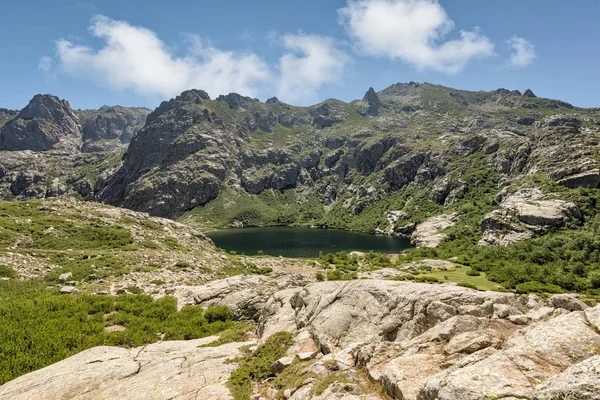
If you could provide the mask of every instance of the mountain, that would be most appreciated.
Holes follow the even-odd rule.
[[[581,109],[562,101],[537,97],[531,90],[464,91],[433,84],[412,82],[395,84],[377,93],[371,87],[362,99],[346,103],[332,98],[310,107],[296,107],[272,98],[265,102],[233,93],[212,99],[202,90],[189,90],[164,103],[147,115],[143,128],[136,132],[146,110],[104,107],[96,112],[79,112],[86,128],[84,147],[112,150],[121,146],[132,135],[127,151],[61,154],[51,152],[5,152],[0,154],[0,192],[4,198],[44,197],[70,194],[162,217],[177,218],[203,228],[280,225],[319,226],[409,237],[420,248],[436,248],[425,255],[467,258],[511,289],[532,277],[512,263],[525,252],[533,269],[541,273],[532,280],[554,284],[572,291],[595,282],[595,243],[600,165],[597,150],[600,139],[600,109]],[[549,246],[572,246],[579,255],[566,252],[551,260]],[[496,266],[483,261],[499,246],[512,246],[492,257]],[[575,270],[560,270],[575,257],[582,264]],[[541,274],[550,261],[555,274]],[[525,250],[529,245],[539,249],[540,253]]]
[[[115,106],[104,106],[97,110],[80,110],[76,112],[82,125],[83,143],[81,150],[83,152],[116,151],[124,148],[130,141],[133,135],[145,125],[146,116],[152,111],[145,108],[138,108]]]
[[[5,199],[44,198],[76,193],[86,199],[93,199],[93,187],[100,174],[114,164],[118,165],[121,156],[133,134],[142,127],[150,110],[144,108],[104,107],[98,110],[73,110],[68,102],[51,95],[36,95],[21,112],[0,109],[0,150],[8,150],[0,154],[0,196]]]
[[[68,151],[77,150],[81,144],[81,127],[78,119],[72,110],[68,102],[51,95],[36,95],[24,109],[4,126],[0,132],[0,149],[15,151],[20,150],[44,151],[54,149]]]

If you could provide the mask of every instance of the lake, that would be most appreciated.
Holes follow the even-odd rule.
[[[413,246],[408,239],[395,237],[374,235],[338,230],[328,229],[293,227],[259,227],[255,228],[224,229],[206,233],[218,246],[228,252],[234,251],[240,254],[257,255],[260,250],[267,255],[290,257],[317,257],[321,251],[327,253],[342,251],[356,251],[367,252],[371,250],[384,253],[397,253]]]

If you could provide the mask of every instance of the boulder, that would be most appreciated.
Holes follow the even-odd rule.
[[[565,309],[569,311],[583,311],[589,307],[575,296],[571,294],[555,294],[548,299],[548,303],[553,307],[558,308]]]

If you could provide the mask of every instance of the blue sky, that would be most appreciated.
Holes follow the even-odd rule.
[[[0,47],[4,56],[0,66],[0,107],[21,109],[35,93],[51,93],[68,100],[74,108],[97,108],[105,104],[152,107],[188,88],[206,89],[213,98],[224,92],[235,91],[264,99],[275,95],[293,104],[307,105],[332,97],[348,101],[362,96],[370,85],[378,91],[396,82],[425,81],[468,90],[521,89],[530,88],[539,96],[561,99],[583,107],[600,107],[600,0],[505,0],[501,1],[459,0],[346,0],[260,1],[228,0],[214,1],[174,0],[167,2],[128,0],[79,1],[75,0],[31,0],[25,5],[16,1],[1,1]]]

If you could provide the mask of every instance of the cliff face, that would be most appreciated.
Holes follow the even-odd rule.
[[[81,150],[85,152],[113,151],[125,148],[135,133],[136,133],[144,126],[147,116],[151,110],[144,108],[130,108],[118,106],[111,107],[105,106],[97,110],[81,110],[77,112],[82,125],[83,144]]]

